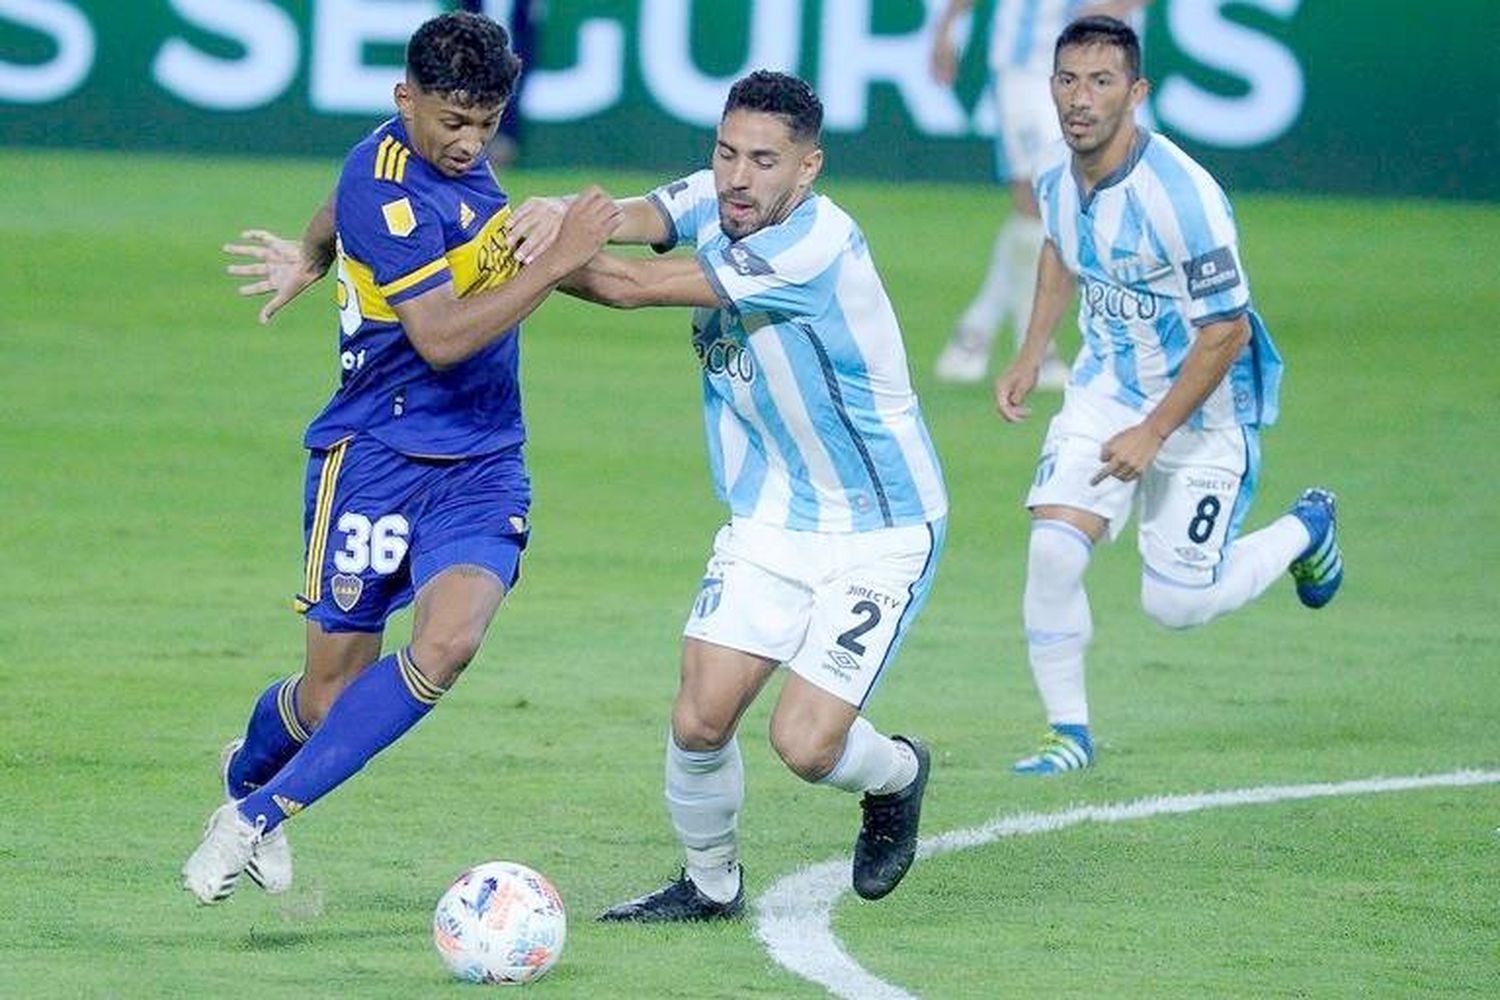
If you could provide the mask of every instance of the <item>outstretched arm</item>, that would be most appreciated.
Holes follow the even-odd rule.
[[[285,239],[266,230],[256,229],[241,232],[241,239],[249,242],[225,244],[224,252],[251,259],[249,263],[232,263],[225,269],[233,276],[257,279],[241,285],[237,291],[244,296],[272,294],[272,298],[259,312],[259,321],[266,325],[276,313],[305,289],[321,279],[333,262],[335,245],[332,195],[309,220],[300,243]]]
[[[616,308],[629,309],[645,306],[685,305],[714,308],[722,306],[723,302],[695,257],[675,256],[650,259],[600,253],[561,282],[561,290],[580,298]]]
[[[556,237],[558,226],[574,196],[530,197],[513,214],[506,224],[506,232],[516,255],[523,265],[528,264],[546,251]],[[620,225],[609,241],[615,244],[666,244],[671,236],[667,221],[660,210],[646,197],[632,197],[615,201],[620,213]]]

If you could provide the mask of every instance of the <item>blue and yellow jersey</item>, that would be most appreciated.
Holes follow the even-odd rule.
[[[416,154],[399,119],[393,117],[353,149],[346,160],[335,197],[340,386],[307,430],[305,445],[324,449],[355,433],[369,434],[396,451],[412,456],[453,458],[484,454],[522,442],[525,436],[518,379],[518,329],[501,337],[463,363],[439,372],[428,365],[409,342],[394,307],[450,281],[459,297],[498,286],[514,275],[519,267],[501,228],[509,214],[508,200],[483,159],[463,177],[449,178]]]

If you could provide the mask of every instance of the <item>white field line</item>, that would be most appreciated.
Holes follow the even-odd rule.
[[[848,858],[812,865],[779,880],[757,900],[756,932],[774,960],[797,975],[826,988],[832,995],[849,1000],[915,1000],[914,995],[869,973],[844,951],[831,929],[831,911],[838,897],[850,888]],[[1039,834],[1091,822],[1108,823],[1236,806],[1446,787],[1462,787],[1500,782],[1500,772],[1464,770],[1442,774],[1353,780],[1344,782],[1260,787],[1149,798],[1121,804],[1077,807],[1054,813],[1030,813],[998,818],[982,825],[921,839],[916,857],[920,859],[988,844],[1003,838]]]

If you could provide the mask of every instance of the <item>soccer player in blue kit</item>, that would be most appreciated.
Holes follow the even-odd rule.
[[[879,733],[862,712],[927,597],[942,547],[948,503],[941,470],[912,388],[899,324],[861,230],[836,203],[811,189],[822,166],[821,103],[804,80],[759,70],[737,81],[728,94],[708,168],[623,202],[615,242],[692,246],[694,253],[650,259],[600,254],[564,281],[564,291],[612,306],[693,305],[692,343],[701,364],[705,426],[715,487],[732,515],[719,531],[684,631],[680,683],[666,742],[665,804],[686,858],[683,873],[664,887],[604,912],[604,921],[666,922],[731,919],[743,914],[744,892],[736,820],[746,793],[737,730],[742,715],[780,666],[788,669],[770,721],[770,743],[800,779],[864,796],[852,867],[852,885],[863,898],[878,899],[896,888],[913,860],[930,756],[920,739]],[[517,232],[530,229],[529,202],[518,212]]]
[[[425,22],[408,42],[405,77],[393,92],[398,113],[351,150],[331,201],[313,217],[300,249],[259,230],[245,234],[253,243],[231,248],[258,261],[231,267],[231,273],[263,277],[240,291],[277,293],[261,313],[262,322],[336,264],[341,384],[306,433],[305,581],[296,606],[307,616],[305,669],[266,688],[252,710],[244,737],[227,747],[223,771],[228,801],[212,813],[201,844],[182,867],[182,885],[204,904],[230,896],[242,871],[272,893],[290,887],[293,867],[282,823],[346,780],[427,714],[472,659],[508,590],[515,585],[526,540],[530,489],[522,452],[525,435],[518,381],[518,324],[573,270],[595,254],[619,222],[619,207],[595,188],[574,199],[547,249],[520,266],[504,228],[512,211],[481,152],[495,131],[520,69],[503,28],[481,15],[453,12]],[[410,644],[381,657],[383,630],[389,614],[415,600]]]
[[[1134,112],[1147,93],[1136,32],[1118,19],[1094,16],[1072,21],[1056,39],[1051,91],[1064,138],[1043,161],[1034,183],[1045,234],[1031,319],[1018,358],[995,380],[995,405],[1005,421],[1022,421],[1053,331],[1077,289],[1083,347],[1072,369],[1061,409],[1050,424],[1026,504],[1032,513],[1023,612],[1030,666],[1050,724],[1039,748],[1013,765],[1018,774],[1049,775],[1086,768],[1096,759],[1084,684],[1084,655],[1093,633],[1083,580],[1095,543],[1118,536],[1139,498],[1138,547],[1143,560],[1140,595],[1143,610],[1166,627],[1198,626],[1248,604],[1289,570],[1302,604],[1319,609],[1333,599],[1344,578],[1333,493],[1315,487],[1304,492],[1286,514],[1256,532],[1237,537],[1257,487],[1260,429],[1276,420],[1282,363],[1251,300],[1229,201],[1211,175],[1163,136],[1136,126]]]

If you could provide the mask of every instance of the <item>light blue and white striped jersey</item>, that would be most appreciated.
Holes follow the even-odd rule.
[[[1061,140],[1050,150],[1033,183],[1047,236],[1078,283],[1080,299],[1078,319],[1083,341],[1070,384],[1103,394],[1144,413],[1157,406],[1175,380],[1199,327],[1248,313],[1253,337],[1224,378],[1190,419],[1189,427],[1208,428],[1272,424],[1277,416],[1282,363],[1265,326],[1250,307],[1250,288],[1240,260],[1232,209],[1223,191],[1208,172],[1162,135],[1139,129],[1128,159],[1085,198],[1071,167],[1071,152]]]
[[[1087,7],[1098,0],[996,0],[992,19],[989,46],[989,66],[995,71],[1021,71],[1048,75],[1052,74],[1055,43],[1063,29]],[[1144,11],[1138,7],[1125,20],[1139,35],[1144,29]]]
[[[704,170],[657,189],[648,196],[669,221],[670,245],[689,244],[723,302],[720,308],[694,310],[693,345],[702,365],[704,410],[710,464],[717,491],[736,515],[801,531],[848,532],[930,522],[946,515],[947,499],[939,462],[912,388],[899,324],[860,230],[851,217],[825,196],[809,194],[784,221],[733,242],[721,229],[712,171]]]

